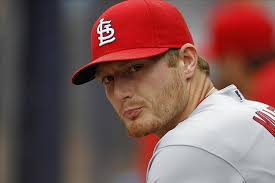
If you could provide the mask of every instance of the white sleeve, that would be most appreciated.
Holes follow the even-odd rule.
[[[158,150],[154,155],[148,168],[147,183],[243,183],[245,182],[244,178],[240,175],[238,171],[227,162],[224,160],[204,150],[195,147],[187,146],[168,146]]]

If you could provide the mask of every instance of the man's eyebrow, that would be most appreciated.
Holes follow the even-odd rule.
[[[126,61],[128,62],[121,62],[117,64],[117,68],[122,68],[126,65],[130,63],[131,62]],[[102,74],[102,70],[98,69],[101,67],[97,66],[95,74],[97,75],[95,76],[100,76]]]
[[[118,64],[118,68],[121,68],[126,65],[129,64],[129,61],[125,62],[122,62]]]
[[[97,67],[95,73],[95,79],[99,79],[102,75],[102,71],[100,70],[98,66]]]
[[[99,66],[98,65],[95,73],[96,77],[98,77],[102,76],[102,72],[103,73]],[[120,62],[122,63],[118,63],[117,68],[122,68],[126,65],[130,63],[128,62]]]

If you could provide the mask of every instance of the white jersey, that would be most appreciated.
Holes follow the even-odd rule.
[[[224,89],[215,92],[202,101],[187,119],[180,123],[173,129],[163,136],[155,148],[154,153],[148,166],[147,175],[147,183],[275,183],[275,120],[274,108],[258,102],[246,100],[234,85],[230,85]]]

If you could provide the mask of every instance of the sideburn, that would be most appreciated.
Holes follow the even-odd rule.
[[[159,116],[162,120],[161,124],[160,122],[159,130],[161,133],[165,133],[170,130],[174,128],[179,123],[182,121],[181,116],[186,106],[186,101],[184,101],[184,87],[185,89],[184,81],[180,80],[183,78],[182,74],[177,68],[174,72],[173,83],[170,83],[168,87],[167,85],[163,90],[159,98],[165,98],[169,100],[167,101],[169,102],[160,100],[159,107],[161,107],[157,110],[160,112],[161,111],[163,113]]]

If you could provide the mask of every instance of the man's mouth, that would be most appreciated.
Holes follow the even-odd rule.
[[[128,119],[133,120],[137,118],[143,110],[143,107],[139,107],[135,108],[131,108],[127,109],[123,112],[123,116]]]

